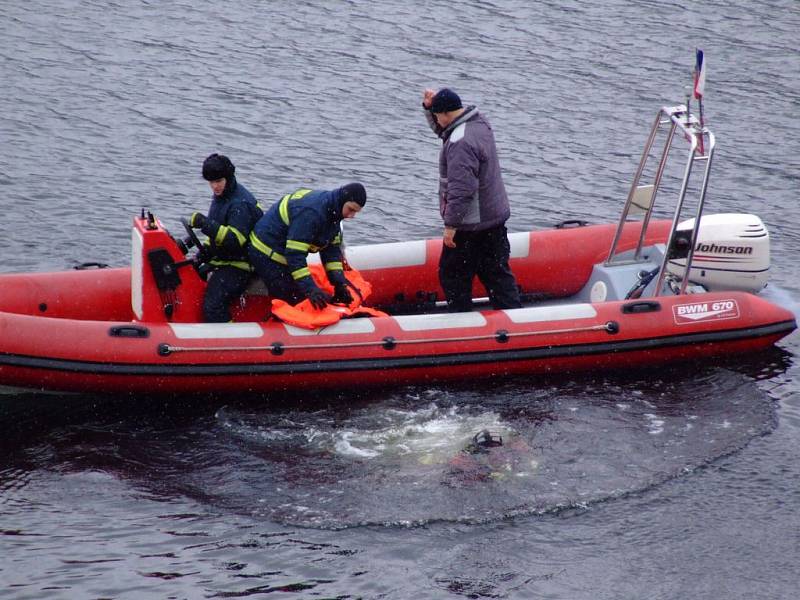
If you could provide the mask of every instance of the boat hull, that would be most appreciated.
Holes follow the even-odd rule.
[[[456,315],[419,315],[348,320],[314,333],[277,322],[212,324],[139,324],[68,320],[0,314],[0,331],[5,344],[0,359],[0,381],[4,385],[85,392],[176,394],[243,392],[263,393],[325,388],[344,388],[444,381],[463,381],[511,375],[535,375],[661,366],[674,361],[704,361],[722,355],[745,355],[767,348],[796,327],[792,314],[747,293],[704,294],[702,302],[681,297],[597,304],[561,304],[502,311],[478,311]],[[694,307],[693,320],[681,319],[681,307]],[[717,305],[729,307],[727,315],[714,312]],[[708,316],[695,317],[701,307]],[[8,331],[13,330],[15,341],[8,340]]]
[[[707,361],[712,356],[751,353],[770,346],[797,327],[792,313],[746,291],[657,296],[641,300],[623,300],[631,282],[617,277],[603,264],[616,229],[603,225],[511,234],[511,265],[523,293],[538,299],[517,310],[481,310],[453,314],[436,312],[435,301],[442,298],[437,275],[440,239],[348,248],[348,260],[373,286],[370,305],[400,305],[389,317],[347,319],[318,330],[301,329],[273,319],[266,320],[270,298],[252,289],[234,309],[234,322],[221,324],[198,323],[205,283],[187,262],[171,235],[152,219],[134,219],[131,268],[0,275],[0,385],[64,391],[149,394],[255,393],[471,380],[510,375],[532,375],[653,366],[681,360]],[[630,251],[640,238],[640,227],[626,226],[618,241],[619,252]],[[646,242],[651,248],[664,241],[670,223],[652,222]],[[634,281],[639,265],[612,267]],[[168,277],[159,279],[156,264],[174,266]],[[421,302],[433,310],[422,314],[405,314]],[[595,300],[597,286],[604,288],[603,301]],[[476,282],[475,296],[486,294]]]

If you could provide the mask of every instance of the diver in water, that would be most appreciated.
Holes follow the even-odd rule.
[[[538,461],[532,458],[532,449],[522,437],[514,433],[507,435],[505,439],[498,433],[485,429],[475,434],[467,445],[455,456],[448,462],[450,468],[449,475],[457,478],[460,482],[500,480],[512,475],[519,476],[526,476],[538,466]]]

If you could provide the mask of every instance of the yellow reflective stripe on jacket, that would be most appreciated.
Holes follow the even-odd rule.
[[[252,232],[250,236],[250,242],[253,247],[261,252],[271,259],[283,265],[287,265],[287,261],[285,257],[279,253],[275,252],[272,248],[265,244],[256,236],[255,232]]]
[[[342,241],[342,237],[341,233],[338,233],[334,238],[332,242],[333,245],[340,245]]]
[[[238,241],[240,246],[244,246],[247,240],[247,238],[239,231],[235,228],[230,226],[224,225],[225,226],[220,226],[215,237],[215,245],[221,246],[224,242],[225,237],[230,233],[234,234]]]
[[[290,194],[287,194],[280,199],[279,212],[281,218],[285,225],[289,226],[290,222],[288,204],[289,200],[300,199],[312,191],[311,189],[301,188]]]
[[[294,240],[287,240],[286,245],[286,249],[289,250],[289,249],[296,250],[302,252],[308,253],[311,247],[311,244],[298,241]]]
[[[290,194],[286,194],[288,195],[283,196],[280,202],[279,209],[279,213],[281,218],[285,225],[289,226],[290,222],[288,208],[288,202],[290,198]]]
[[[219,267],[220,266],[231,266],[247,271],[253,271],[252,266],[248,262],[244,261],[228,261],[222,260],[214,259],[210,261],[211,265]]]
[[[217,233],[214,240],[216,245],[220,246],[223,242],[229,231],[229,227],[223,225],[218,228]]]
[[[343,269],[343,263],[341,262],[329,262],[325,263],[325,270],[328,271],[342,271]]]
[[[246,236],[237,229],[231,226],[229,226],[229,230],[234,234],[239,242],[239,246],[244,246],[246,244],[247,240]]]
[[[308,267],[303,267],[303,268],[293,271],[291,274],[294,280],[298,280],[304,278],[302,277],[310,276],[310,271]]]

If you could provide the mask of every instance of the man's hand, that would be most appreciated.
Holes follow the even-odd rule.
[[[422,103],[424,108],[430,109],[432,102],[433,98],[437,92],[432,89],[426,89],[423,93],[423,99]]]
[[[456,233],[456,229],[451,227],[445,227],[443,235],[443,242],[446,247],[451,248],[455,248],[456,246],[454,239]]]
[[[307,297],[311,303],[314,308],[318,310],[324,309],[330,301],[331,297],[329,294],[318,288],[316,288],[309,293]]]
[[[194,212],[191,216],[189,221],[190,227],[197,229],[202,229],[206,224],[207,220],[206,216],[198,212]]]
[[[348,306],[353,302],[353,298],[348,288],[347,284],[343,283],[335,284],[334,288],[335,292],[333,296],[331,301],[332,303],[341,304]]]

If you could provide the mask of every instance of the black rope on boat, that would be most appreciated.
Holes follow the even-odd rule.
[[[393,350],[399,345],[461,342],[494,339],[500,343],[506,343],[510,338],[598,331],[605,331],[611,335],[619,332],[619,324],[613,320],[602,324],[585,327],[579,327],[551,330],[520,332],[509,332],[501,330],[491,334],[442,338],[398,340],[391,336],[387,336],[380,340],[323,344],[285,344],[281,342],[275,342],[267,346],[215,346],[193,347],[172,346],[165,343],[159,344],[158,351],[159,356],[168,356],[172,353],[183,352],[238,351],[268,351],[275,355],[282,355],[286,350],[327,349],[352,348],[370,346],[380,346],[387,350]]]

